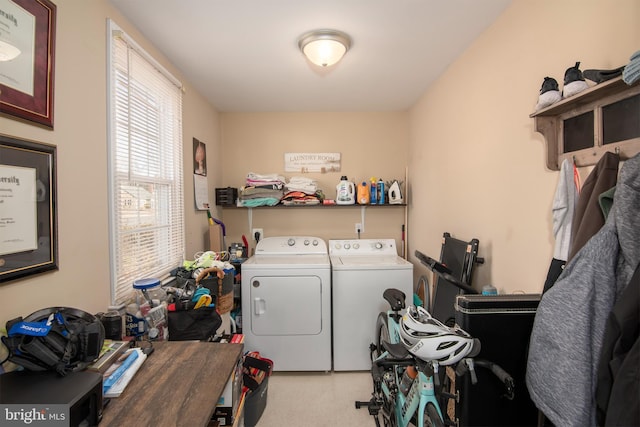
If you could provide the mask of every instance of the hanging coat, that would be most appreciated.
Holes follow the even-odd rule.
[[[614,197],[614,202],[605,224],[567,264],[564,271],[552,288],[542,296],[535,318],[531,336],[526,376],[526,382],[532,401],[554,425],[582,427],[596,425],[595,393],[597,373],[606,322],[616,301],[629,282],[636,267],[640,261],[640,169],[640,154],[624,162]]]

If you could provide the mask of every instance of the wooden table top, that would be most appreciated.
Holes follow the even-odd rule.
[[[228,343],[190,342],[154,342],[154,353],[149,355],[120,397],[112,399],[104,409],[103,417],[99,427],[112,426],[208,426],[220,396],[243,350],[243,344],[226,344]]]

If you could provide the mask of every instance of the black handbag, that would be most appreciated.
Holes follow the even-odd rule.
[[[207,306],[196,309],[168,312],[169,341],[183,341],[192,340],[209,341],[215,335],[217,330],[222,325],[222,319],[215,307],[210,307]]]

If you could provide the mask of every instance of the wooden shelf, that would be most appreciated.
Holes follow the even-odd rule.
[[[313,205],[305,205],[301,204],[291,205],[284,205],[280,204],[273,206],[237,206],[233,205],[225,206],[224,205],[220,206],[224,209],[286,209],[293,208],[291,209],[304,208],[320,208],[324,209],[339,208],[352,208],[356,207],[361,208],[374,208],[397,207],[404,207],[408,206],[404,203],[402,204],[367,204],[363,205],[359,204],[343,205],[334,204],[332,205],[317,204]]]
[[[550,170],[559,170],[563,160],[571,157],[578,166],[587,166],[595,164],[606,151],[614,151],[619,154],[621,159],[627,159],[640,152],[640,136],[625,140],[611,143],[603,144],[603,107],[640,95],[640,84],[636,83],[630,86],[623,81],[621,77],[598,84],[580,93],[551,105],[530,115],[534,119],[535,129],[545,137],[547,154],[546,165]],[[583,114],[593,114],[594,127],[593,132],[593,146],[574,151],[565,150],[563,138],[565,121]],[[640,110],[635,116],[636,122],[640,117]],[[633,119],[633,110],[629,115]]]

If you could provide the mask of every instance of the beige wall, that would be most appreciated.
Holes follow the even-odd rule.
[[[336,186],[343,174],[356,184],[375,176],[389,182],[394,179],[404,181],[407,166],[408,128],[408,114],[403,112],[384,113],[273,113],[221,114],[223,156],[217,164],[223,169],[223,186],[240,187],[245,184],[247,173],[278,174],[288,179],[298,176],[314,179],[327,198],[336,199]],[[266,208],[252,209],[251,213],[246,209],[223,209],[223,220],[227,228],[227,243],[240,242],[244,233],[253,248],[254,244],[249,223],[250,219],[254,228],[263,228],[265,236],[308,235],[324,238],[356,238],[355,223],[362,223],[362,209],[358,207]],[[395,238],[399,245],[401,240],[401,227],[404,222],[404,207],[370,207],[365,209],[365,231],[361,234],[361,238]],[[300,174],[284,172],[284,155],[288,152],[341,152],[341,171],[323,174],[317,173]]]
[[[446,230],[463,239],[475,237],[480,240],[480,255],[487,259],[487,264],[477,268],[476,287],[491,283],[503,292],[541,292],[553,251],[551,205],[559,173],[546,170],[543,137],[533,130],[533,119],[529,118],[534,109],[544,76],[555,77],[562,88],[564,71],[581,60],[581,69],[611,69],[627,63],[631,54],[640,49],[639,2],[635,0],[596,1],[516,0],[490,28],[472,44],[469,48],[422,97],[411,110],[410,181],[412,187],[410,213],[410,254],[416,249],[439,256],[440,235]],[[588,171],[582,170],[582,178],[586,178]],[[427,271],[420,266],[417,273]]]
[[[54,0],[57,7],[54,130],[48,130],[3,116],[0,117],[0,133],[12,136],[57,145],[58,195],[59,271],[44,274],[0,285],[0,326],[13,317],[27,315],[40,308],[60,305],[80,308],[90,312],[104,311],[110,303],[109,270],[107,145],[106,56],[106,17],[112,18],[178,78],[182,78],[178,70],[168,62],[104,0]],[[185,81],[186,87],[183,110],[184,114],[183,130],[185,149],[185,207],[187,251],[194,252],[203,248],[206,229],[206,214],[194,211],[192,164],[192,138],[195,137],[207,143],[208,161],[218,156],[220,146],[217,112]],[[208,177],[210,189],[219,185],[219,175],[214,169]]]
[[[357,181],[374,176],[403,179],[408,163],[410,190],[409,253],[416,249],[438,256],[441,232],[447,231],[464,238],[478,237],[487,264],[478,268],[477,285],[491,282],[504,291],[540,292],[552,254],[550,208],[558,174],[545,169],[542,137],[534,131],[530,117],[542,79],[548,75],[561,81],[565,69],[580,59],[584,68],[613,68],[625,63],[638,46],[640,3],[635,0],[537,0],[516,0],[500,19],[458,59],[408,113],[292,113],[219,115],[186,81],[184,109],[186,257],[204,248],[203,238],[207,227],[206,215],[194,209],[191,146],[193,136],[207,143],[208,184],[211,195],[216,187],[241,186],[247,173],[281,173],[284,151],[342,152],[341,174],[311,174],[330,198],[342,173]],[[109,303],[109,278],[106,115],[106,18],[110,16],[177,77],[182,74],[116,12],[106,0],[57,0],[58,14],[55,90],[55,130],[51,131],[0,116],[0,133],[57,145],[58,149],[58,210],[60,270],[0,286],[0,326],[8,319],[51,305],[73,306],[92,312],[103,311]],[[266,235],[289,234],[313,234],[327,239],[355,237],[354,224],[361,221],[360,208],[326,210],[299,208],[294,211],[257,209],[252,214],[254,227],[264,227]],[[403,208],[366,209],[364,237],[400,237]],[[227,242],[239,241],[242,234],[249,236],[247,210],[215,209],[212,213],[228,225]]]

